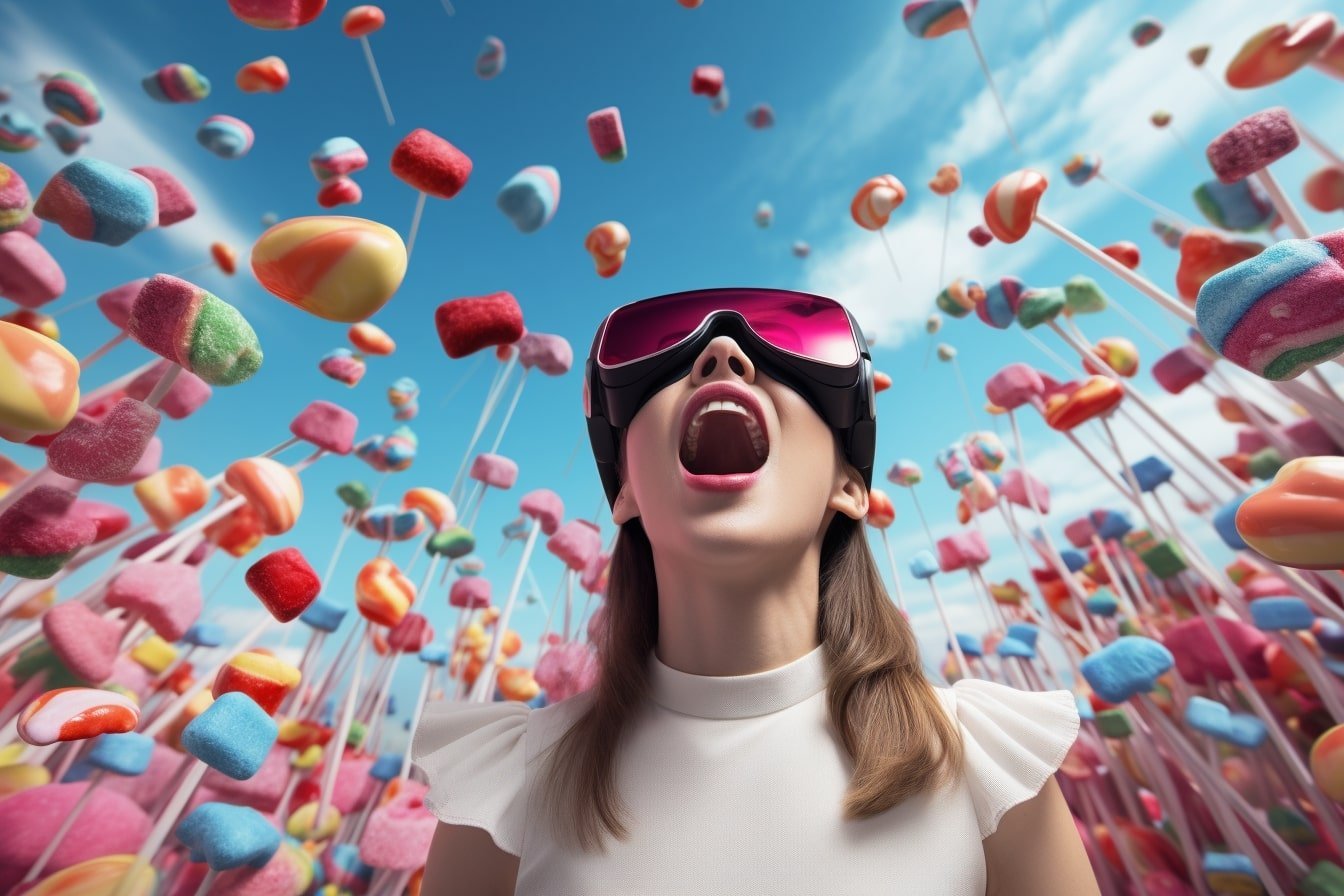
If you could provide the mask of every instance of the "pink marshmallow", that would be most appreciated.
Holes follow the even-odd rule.
[[[564,561],[568,568],[581,573],[593,557],[600,553],[602,547],[600,530],[594,524],[586,520],[574,520],[560,527],[556,534],[548,538],[546,545],[549,551]]]
[[[0,829],[6,833],[0,840],[0,892],[9,892],[48,845],[79,799],[90,786],[87,782],[48,784],[18,792],[0,802]],[[67,836],[62,838],[47,866],[47,874],[99,856],[136,852],[149,833],[151,825],[146,813],[126,796],[101,785],[88,799]]]
[[[272,749],[255,775],[248,779],[240,781],[229,777],[214,769],[207,772],[202,782],[203,786],[214,790],[218,800],[248,806],[264,813],[273,811],[278,807],[288,783],[291,770],[291,752],[288,748],[276,746]]]
[[[1235,183],[1266,167],[1295,149],[1299,144],[1299,137],[1291,115],[1285,107],[1274,107],[1253,114],[1241,120],[1208,144],[1206,154],[1214,173],[1224,183]]]
[[[503,490],[511,488],[516,481],[518,470],[517,464],[510,459],[501,455],[489,453],[480,453],[474,458],[469,474],[472,479],[483,482],[488,486]]]
[[[77,500],[72,506],[72,511],[92,521],[96,528],[94,543],[100,542],[124,531],[130,526],[131,519],[129,513],[118,506],[97,501]]]
[[[1176,624],[1163,635],[1162,642],[1174,656],[1177,670],[1186,681],[1202,685],[1208,675],[1219,681],[1235,681],[1234,672],[1223,657],[1203,618],[1194,618]],[[1265,634],[1249,624],[1221,617],[1212,617],[1239,664],[1253,680],[1268,677],[1269,671],[1264,652],[1269,642]]]
[[[1005,367],[990,377],[985,386],[986,395],[991,403],[1009,410],[1014,410],[1040,396],[1045,391],[1045,385],[1041,375],[1034,369],[1024,363],[1014,363]]]
[[[127,654],[121,654],[114,660],[111,672],[103,684],[107,686],[116,685],[127,689],[138,694],[148,694],[154,677],[146,668],[134,660]]]
[[[213,395],[211,386],[195,374],[183,368],[159,404],[160,410],[172,419],[184,419],[202,406]],[[130,382],[125,389],[127,396],[144,401],[152,391],[159,381],[174,365],[166,360],[162,360]]]
[[[1236,447],[1237,453],[1251,455],[1255,454],[1269,445],[1268,438],[1259,430],[1252,427],[1242,427],[1236,431]]]
[[[372,812],[360,841],[360,859],[371,867],[399,871],[411,871],[424,866],[438,821],[425,807],[422,799],[411,795],[399,795]]]
[[[977,531],[965,531],[937,540],[936,545],[940,568],[944,572],[948,572],[980,566],[987,562],[990,558],[989,548],[983,536]]]
[[[101,616],[82,603],[69,601],[54,606],[47,610],[41,618],[43,632],[53,652],[72,673],[92,684],[101,684],[111,675],[124,628],[121,622]]]
[[[290,422],[290,431],[294,436],[327,452],[344,456],[351,452],[359,420],[354,414],[339,405],[321,400],[314,400]]]
[[[158,226],[166,227],[192,217],[197,211],[196,201],[188,189],[173,175],[162,169],[150,166],[142,166],[129,169],[147,178],[153,186],[158,197],[159,212],[157,221]]]
[[[133,470],[142,457],[159,424],[160,416],[158,411],[141,401],[128,397],[120,400],[99,420],[78,413],[51,443],[47,453],[48,465],[56,473],[79,481],[106,483],[121,481]]]
[[[1283,434],[1297,446],[1307,456],[1333,456],[1341,453],[1341,448],[1315,418],[1304,418],[1282,428]]]
[[[1092,546],[1092,537],[1097,534],[1094,523],[1087,515],[1065,525],[1064,532],[1066,538],[1074,548],[1084,549]]]
[[[231,896],[291,896],[296,893],[304,893],[312,875],[305,876],[301,863],[312,860],[294,854],[299,848],[283,841],[280,847],[263,867],[259,869],[244,865],[219,874],[209,892],[213,894],[227,894]]]
[[[148,278],[141,278],[118,286],[99,295],[96,301],[97,306],[113,326],[120,330],[126,329],[134,301],[144,284],[148,282]]]
[[[66,278],[59,265],[43,246],[32,237],[18,229],[0,233],[0,295],[24,307],[36,308],[60,296],[66,289]]]
[[[1294,596],[1295,592],[1285,581],[1277,576],[1261,574],[1255,576],[1242,587],[1241,592],[1244,599],[1250,602],[1266,597]]]
[[[380,783],[369,774],[375,761],[373,757],[352,754],[347,751],[338,769],[332,795],[332,805],[345,815],[363,808],[375,795]]]
[[[548,376],[559,376],[569,371],[573,362],[573,352],[569,342],[559,335],[527,332],[516,343],[519,353],[518,361],[526,370],[535,367]]]
[[[131,778],[115,775],[105,775],[100,788],[126,795],[147,812],[159,802],[164,791],[170,787],[186,754],[158,741],[154,741],[149,767],[141,775]]]
[[[92,543],[97,535],[97,528],[93,522],[72,510],[76,497],[74,493],[51,485],[38,485],[24,494],[0,516],[0,557],[15,575],[23,575],[26,568],[48,558],[54,564],[64,555],[71,555]],[[53,574],[53,570],[33,577],[45,578]]]
[[[999,493],[1012,503],[1024,507],[1031,507],[1031,497],[1028,492],[1029,487],[1039,509],[1043,513],[1048,513],[1050,506],[1050,491],[1047,485],[1019,468],[1006,470],[1002,475]]]
[[[563,520],[563,502],[559,495],[548,489],[535,489],[523,496],[519,506],[522,513],[539,521],[542,533],[548,536],[554,535]]]
[[[155,435],[150,441],[140,459],[124,479],[113,481],[105,484],[114,485],[130,485],[158,471],[162,457],[163,446],[161,440]]]
[[[177,641],[199,618],[203,605],[198,568],[184,563],[159,562],[130,564],[107,587],[105,602],[109,607],[124,609],[134,615],[142,616],[158,635],[168,641]]]
[[[1151,367],[1152,375],[1162,388],[1172,394],[1179,394],[1191,385],[1202,380],[1209,370],[1209,363],[1205,356],[1192,346],[1182,345],[1159,358]]]
[[[610,560],[610,555],[604,552],[600,552],[591,558],[580,576],[580,586],[589,593],[605,597],[606,587],[606,575]]]
[[[449,600],[450,606],[462,609],[482,609],[490,605],[491,589],[489,581],[484,576],[463,576],[454,580],[450,589]]]

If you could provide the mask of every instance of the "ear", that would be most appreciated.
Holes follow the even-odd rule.
[[[612,514],[613,522],[617,525],[622,525],[630,519],[641,515],[628,481],[622,483],[613,507]]]
[[[867,514],[869,502],[869,492],[861,475],[856,468],[847,462],[842,462],[839,471],[838,478],[828,503],[828,507],[859,521],[863,520]]]

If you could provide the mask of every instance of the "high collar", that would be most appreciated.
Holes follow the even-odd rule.
[[[810,652],[784,665],[763,672],[734,676],[703,676],[680,671],[664,664],[651,649],[649,653],[649,670],[652,698],[662,706],[682,714],[710,719],[741,719],[774,713],[801,702],[825,689],[824,644],[820,644]]]

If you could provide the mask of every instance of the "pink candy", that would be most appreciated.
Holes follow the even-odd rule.
[[[1045,392],[1045,385],[1039,373],[1028,365],[1020,363],[1014,363],[1005,367],[995,374],[986,382],[985,391],[990,402],[1007,410],[1013,410],[1038,398]]]
[[[521,501],[519,506],[522,513],[539,521],[542,533],[548,536],[554,535],[558,529],[563,518],[563,503],[559,495],[548,489],[537,489],[525,495]]]
[[[157,410],[133,398],[123,398],[98,420],[79,413],[48,446],[48,464],[55,473],[80,481],[108,483],[120,481],[130,473],[143,456],[159,424],[160,416]]]
[[[96,301],[97,306],[113,326],[121,330],[125,330],[129,321],[133,304],[142,287],[148,282],[148,278],[141,278],[118,286],[99,295]]]
[[[190,371],[182,370],[159,403],[158,408],[170,418],[176,420],[185,419],[202,406],[213,395],[211,386]],[[160,380],[174,366],[169,361],[161,360],[148,370],[138,376],[125,387],[126,395],[142,401],[148,397]]]
[[[489,453],[477,454],[474,459],[469,472],[470,477],[491,487],[503,490],[511,488],[517,479],[518,471],[517,463],[501,455]]]
[[[1048,513],[1050,506],[1050,491],[1047,485],[1019,468],[1013,468],[1003,472],[999,493],[1012,503],[1024,507],[1032,507],[1031,499],[1034,495],[1037,508],[1043,513]]]
[[[450,588],[449,599],[450,606],[461,609],[482,609],[490,605],[491,587],[488,579],[481,576],[464,576],[456,579]]]
[[[177,641],[199,618],[203,605],[198,568],[182,563],[159,562],[131,564],[109,583],[105,599],[109,607],[125,609],[133,615],[142,617],[159,636],[169,641]]]
[[[66,289],[66,278],[59,265],[43,246],[28,234],[18,229],[0,233],[0,295],[24,307],[36,308],[60,296]]]
[[[939,539],[936,544],[940,569],[945,573],[963,569],[979,567],[990,560],[990,552],[983,535],[976,531],[966,531]]]
[[[322,400],[314,400],[291,421],[290,430],[293,435],[327,452],[344,456],[351,452],[358,423],[356,416],[341,406]]]
[[[423,799],[412,794],[398,795],[372,813],[360,841],[360,859],[371,867],[399,871],[410,871],[424,866],[438,821],[424,806]]]
[[[557,532],[547,540],[547,550],[564,561],[569,568],[577,572],[582,572],[590,560],[601,551],[601,533],[594,524],[586,520],[575,520],[561,526]]]
[[[1172,394],[1179,394],[1191,385],[1200,381],[1208,373],[1209,363],[1202,353],[1190,346],[1184,345],[1169,352],[1152,365],[1151,371],[1155,380],[1167,391]]]
[[[124,627],[121,622],[101,616],[82,603],[72,601],[55,605],[42,616],[43,633],[53,652],[70,671],[91,684],[99,684],[107,680],[112,673]]]
[[[153,185],[158,198],[158,226],[166,227],[192,217],[197,211],[196,201],[188,189],[170,173],[160,168],[149,166],[142,166],[129,169],[145,177]]]

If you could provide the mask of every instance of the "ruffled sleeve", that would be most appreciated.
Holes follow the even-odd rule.
[[[526,812],[526,752],[525,738],[530,707],[518,701],[474,702],[459,700],[428,703],[412,741],[412,761],[427,777],[426,807],[442,822],[478,827],[487,831],[500,849],[521,858]]]
[[[1035,796],[1063,762],[1078,733],[1080,721],[1074,696],[1065,689],[1042,692],[1025,691],[990,681],[969,678],[956,681],[951,688],[955,713],[963,735],[966,776],[978,819],[982,840],[995,832],[1003,815],[1011,808]]]

